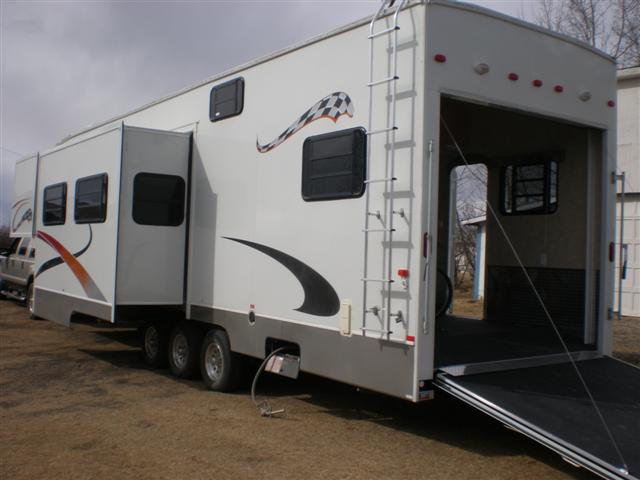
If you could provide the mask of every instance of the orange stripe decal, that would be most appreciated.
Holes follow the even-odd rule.
[[[37,232],[37,237],[41,239],[56,251],[74,274],[80,283],[88,297],[102,301],[106,301],[104,296],[82,264],[58,241],[47,233],[40,231]]]

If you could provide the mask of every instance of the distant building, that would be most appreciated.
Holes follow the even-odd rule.
[[[617,125],[618,173],[625,172],[624,238],[622,240],[626,247],[626,277],[622,283],[622,311],[623,315],[640,316],[640,67],[636,67],[619,70],[618,75],[617,110],[618,114]],[[616,235],[620,232],[621,193],[622,187],[618,182],[617,228]],[[616,285],[615,308],[618,309],[618,289],[619,261],[616,261]],[[616,255],[620,252],[618,244]]]

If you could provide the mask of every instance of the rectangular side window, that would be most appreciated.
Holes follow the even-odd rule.
[[[29,254],[29,258],[35,258],[35,248],[32,248]]]
[[[367,137],[364,128],[355,128],[306,138],[303,147],[302,183],[302,197],[306,201],[331,200],[335,199],[360,197],[365,192],[366,148]]]
[[[90,223],[101,223],[106,220],[107,208],[107,199],[108,177],[106,173],[83,178],[76,181],[75,194],[75,205],[74,216],[75,222],[79,224]]]
[[[149,173],[139,173],[134,177],[132,216],[135,222],[142,225],[167,226],[178,226],[182,224],[184,219],[185,199],[185,182],[180,176]]]
[[[244,98],[244,79],[240,77],[219,85],[212,88],[210,95],[210,110],[209,114],[211,122],[214,122],[240,114],[243,110]]]
[[[558,205],[558,163],[555,159],[540,163],[513,164],[503,168],[501,180],[502,189],[501,194],[501,209],[503,214],[508,215],[539,214],[550,214],[556,212]]]
[[[67,187],[67,183],[58,183],[60,184],[51,185],[44,188],[43,199],[43,223],[45,226],[60,225],[64,224],[66,219],[66,207]]]

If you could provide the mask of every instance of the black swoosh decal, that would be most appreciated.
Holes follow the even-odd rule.
[[[63,260],[60,256],[51,259],[43,263],[36,273],[36,277],[48,270],[65,262]],[[87,251],[92,242],[92,232],[91,225],[87,224],[89,228],[89,239],[86,245],[82,249],[77,252],[72,255],[77,258]]]
[[[332,316],[338,313],[340,309],[340,302],[337,294],[329,282],[312,268],[293,257],[283,252],[267,246],[249,241],[230,237],[221,237],[223,238],[237,242],[255,249],[269,256],[280,263],[292,273],[300,283],[304,291],[305,297],[303,304],[295,310],[300,312],[318,316]]]

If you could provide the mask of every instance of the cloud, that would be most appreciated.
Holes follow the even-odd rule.
[[[68,134],[146,103],[232,67],[367,16],[377,8],[379,1],[275,1],[95,2],[23,2],[1,1],[0,83],[0,224],[7,223],[14,164],[20,155],[48,149]]]

